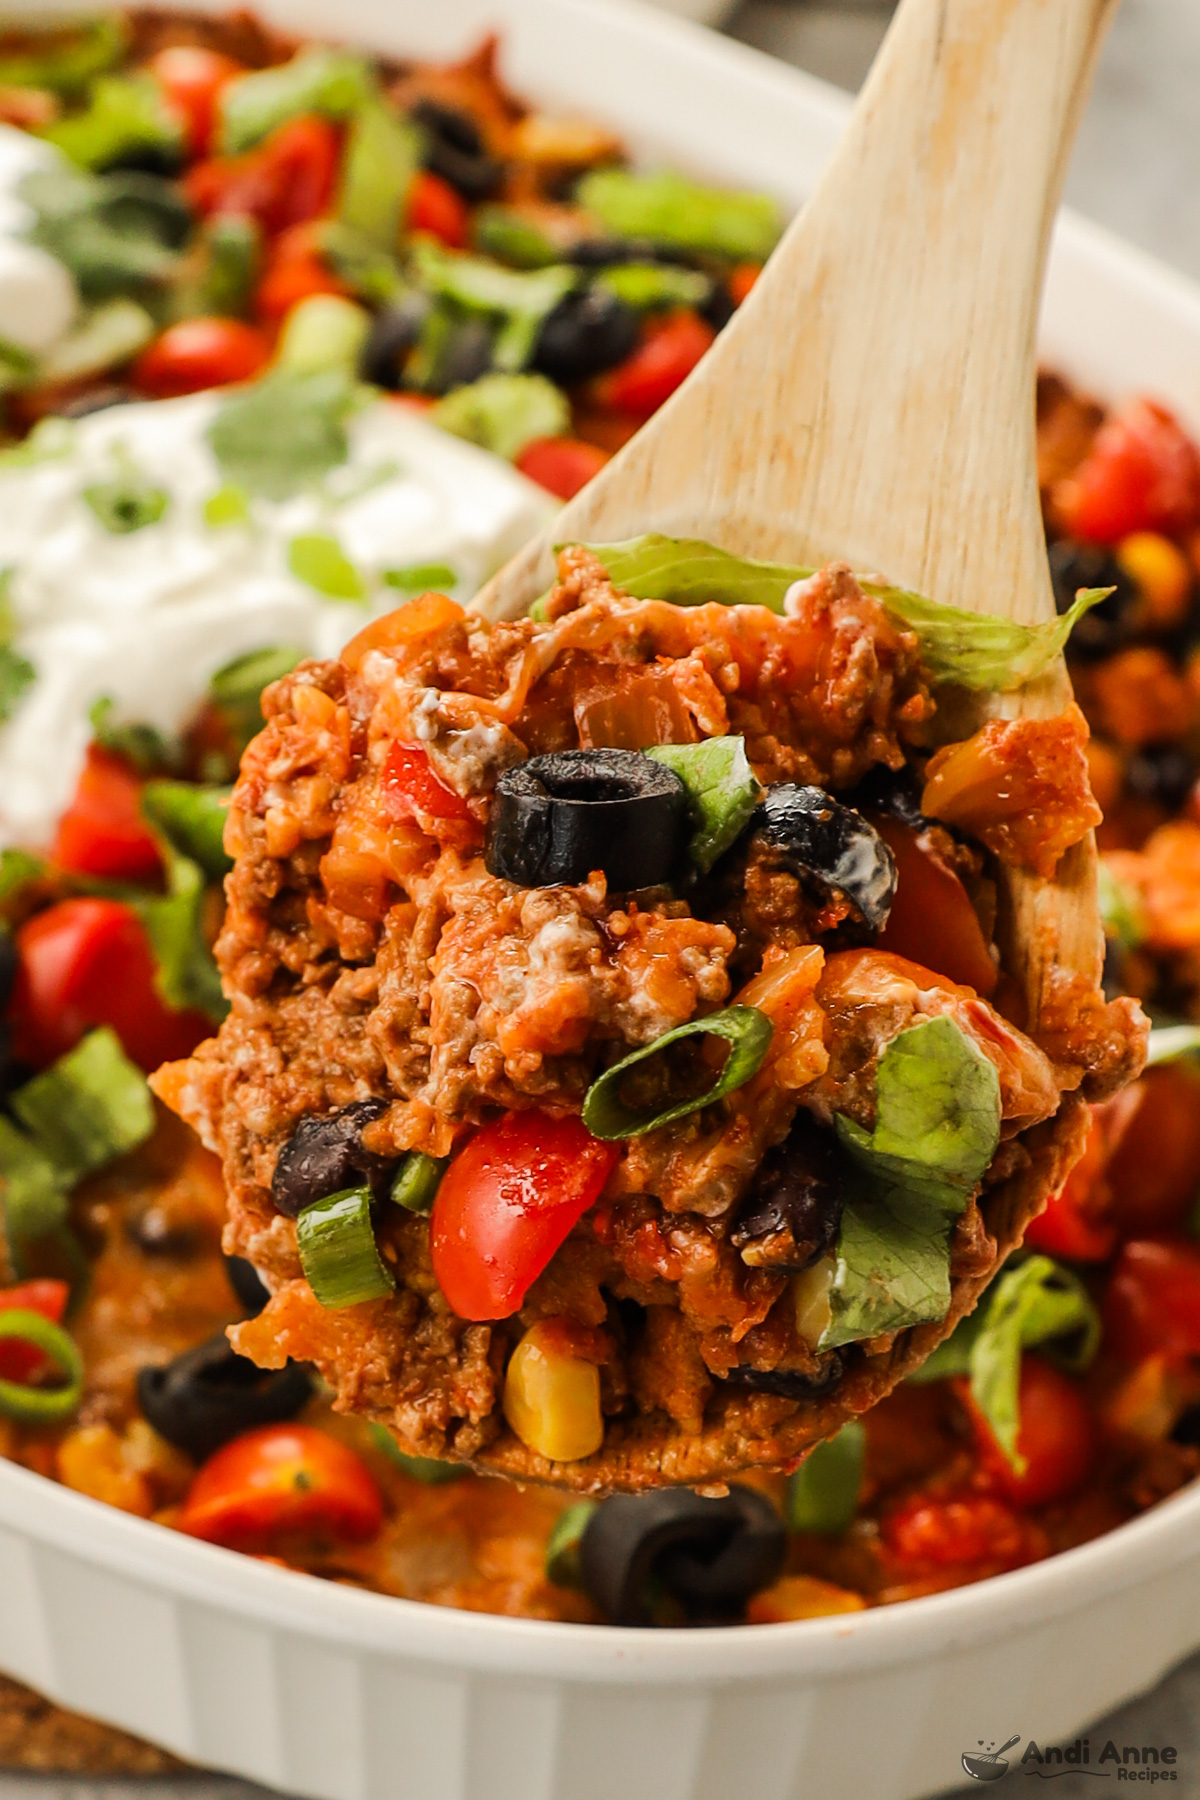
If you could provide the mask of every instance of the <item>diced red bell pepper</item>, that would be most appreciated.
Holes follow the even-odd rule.
[[[64,869],[74,873],[133,882],[154,882],[162,872],[159,850],[141,812],[142,781],[122,758],[92,743],[72,801],[61,818],[52,850],[53,860]]]
[[[15,1055],[21,1060],[43,1068],[73,1047],[88,1030],[104,1025],[113,1027],[130,1057],[149,1073],[165,1061],[183,1058],[213,1029],[205,1014],[167,1009],[156,990],[154,956],[143,925],[132,908],[108,899],[82,898],[63,901],[30,918],[16,933],[18,964],[11,1009]]]
[[[525,446],[514,461],[521,473],[564,501],[573,498],[610,459],[609,453],[595,445],[576,438],[537,438]]]
[[[426,751],[419,745],[396,742],[391,747],[382,769],[380,785],[383,808],[389,817],[396,822],[415,820],[423,825],[427,823],[466,824],[474,821],[465,799],[441,780],[434,771]]]
[[[627,360],[597,379],[592,390],[597,403],[607,409],[646,419],[683,383],[714,341],[716,333],[699,315],[688,309],[678,309],[646,323],[642,342]]]
[[[60,1323],[64,1315],[70,1291],[68,1282],[55,1279],[35,1279],[0,1291],[0,1313],[13,1310],[34,1311],[54,1323]],[[36,1346],[16,1338],[0,1340],[0,1379],[27,1384],[41,1373],[48,1359]]]
[[[545,1269],[578,1220],[598,1198],[618,1158],[617,1146],[593,1138],[579,1119],[530,1111],[509,1113],[497,1123],[484,1126],[450,1164],[438,1189],[431,1220],[430,1252],[434,1273],[449,1304],[461,1318],[477,1321],[506,1317],[519,1309],[530,1286]]]
[[[309,113],[280,124],[258,147],[238,157],[212,159],[194,165],[183,180],[188,201],[203,216],[236,214],[255,218],[270,235],[324,215],[332,202],[340,156],[341,134],[328,120]]]
[[[1081,1488],[1094,1466],[1098,1431],[1086,1398],[1075,1381],[1037,1356],[1027,1353],[1022,1356],[1019,1385],[1017,1449],[1026,1462],[1021,1473],[1009,1461],[971,1395],[969,1382],[962,1380],[955,1385],[972,1419],[982,1470],[989,1483],[1014,1504],[1024,1507],[1045,1505]]]
[[[196,1474],[178,1521],[181,1531],[235,1549],[262,1550],[286,1538],[331,1538],[349,1542],[366,1540],[378,1534],[384,1515],[382,1498],[372,1473],[353,1450],[326,1432],[304,1424],[276,1424],[249,1431],[217,1451]]]
[[[1142,397],[1102,424],[1082,464],[1053,490],[1054,507],[1065,530],[1074,537],[1111,544],[1135,531],[1181,532],[1200,522],[1200,452],[1173,414],[1154,402]]]
[[[469,209],[465,200],[447,181],[428,170],[420,170],[411,184],[407,200],[405,221],[408,231],[429,233],[451,249],[462,249],[467,246],[469,227]]]

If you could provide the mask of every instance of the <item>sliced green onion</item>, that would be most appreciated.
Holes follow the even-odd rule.
[[[202,510],[203,522],[211,529],[223,529],[249,523],[251,518],[249,498],[244,489],[232,484],[224,484],[212,493],[204,503]]]
[[[818,1444],[788,1481],[784,1509],[786,1522],[792,1531],[833,1535],[845,1531],[854,1520],[861,1492],[865,1454],[865,1429],[859,1421],[850,1421],[832,1438]]]
[[[93,484],[83,490],[83,498],[103,527],[113,535],[129,535],[159,521],[167,510],[170,497],[165,490],[145,483],[130,474],[107,482]]]
[[[455,570],[447,564],[433,563],[385,570],[383,578],[387,585],[405,592],[438,591],[447,590],[456,586],[459,578]]]
[[[33,1142],[8,1119],[0,1115],[0,1220],[10,1254],[15,1262],[21,1261],[21,1247],[61,1227],[66,1220],[68,1183],[62,1171],[42,1147]]]
[[[764,794],[747,757],[742,736],[726,736],[688,745],[657,745],[645,751],[648,756],[664,764],[680,777],[688,793],[694,829],[688,848],[689,859],[703,872],[707,872],[740,834]]]
[[[394,1203],[414,1213],[424,1214],[430,1211],[449,1159],[432,1157],[424,1153],[413,1151],[405,1156],[394,1179],[390,1196]]]
[[[341,295],[315,294],[299,301],[288,314],[278,344],[276,358],[277,367],[303,376],[331,369],[342,370],[351,377],[355,374],[370,328],[370,316],[362,306]]]
[[[712,290],[712,280],[699,272],[677,266],[651,263],[619,264],[603,270],[597,277],[595,285],[606,289],[628,305],[640,310],[679,305],[695,308],[704,304]]]
[[[579,1546],[590,1519],[597,1510],[597,1502],[583,1501],[566,1508],[557,1518],[547,1540],[544,1556],[544,1569],[547,1580],[559,1586],[578,1588],[583,1586],[579,1560]]]
[[[1149,1034],[1146,1066],[1151,1067],[1197,1053],[1200,1049],[1200,1025],[1181,1024],[1153,1029]]]
[[[295,577],[327,598],[355,602],[366,599],[367,589],[361,573],[346,555],[336,538],[328,534],[312,533],[299,535],[291,540],[288,551],[288,568]]]
[[[766,194],[706,188],[673,171],[637,172],[620,168],[602,168],[585,176],[576,193],[577,203],[596,217],[609,232],[622,237],[649,238],[653,243],[740,260],[764,261],[773,249],[782,231],[782,215],[776,202]]]
[[[437,1486],[460,1480],[470,1472],[463,1464],[432,1458],[411,1455],[402,1451],[386,1428],[378,1423],[372,1423],[369,1430],[378,1449],[407,1476],[425,1485]]]
[[[773,1035],[773,1023],[761,1010],[750,1006],[736,1005],[670,1030],[652,1043],[630,1054],[604,1073],[587,1091],[582,1110],[583,1123],[594,1136],[608,1141],[638,1136],[687,1116],[718,1101],[751,1079],[761,1066]],[[725,1038],[731,1046],[719,1078],[707,1092],[649,1112],[640,1112],[623,1103],[619,1090],[629,1071],[673,1044],[695,1035],[710,1035]]]
[[[297,1221],[297,1241],[302,1269],[317,1300],[324,1308],[335,1309],[386,1296],[394,1290],[395,1280],[379,1253],[372,1226],[370,1189],[361,1187],[341,1191],[313,1203],[302,1210]]]
[[[414,123],[379,100],[371,98],[360,107],[350,127],[344,156],[338,210],[340,222],[390,253],[395,248],[407,198],[420,161],[421,135]]]
[[[147,1140],[154,1128],[154,1105],[143,1073],[125,1056],[115,1032],[107,1026],[93,1031],[52,1066],[26,1083],[11,1096],[10,1107],[37,1145],[68,1180],[73,1182]]]
[[[75,1412],[82,1397],[84,1374],[83,1359],[75,1342],[62,1327],[32,1310],[15,1308],[0,1312],[0,1342],[16,1340],[29,1344],[41,1351],[56,1364],[63,1379],[59,1386],[45,1388],[0,1378],[0,1414],[24,1423],[46,1424],[64,1421]]]
[[[515,211],[500,205],[486,205],[478,209],[471,222],[472,248],[513,268],[525,270],[542,268],[563,262],[563,251],[537,226]]]

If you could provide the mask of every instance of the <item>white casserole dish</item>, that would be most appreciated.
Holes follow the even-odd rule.
[[[341,1588],[255,1562],[147,1525],[0,1461],[0,1667],[68,1706],[134,1731],[196,1761],[323,1800],[724,1800],[904,1800],[962,1784],[961,1752],[1012,1734],[1063,1742],[1091,1717],[1146,1687],[1200,1641],[1200,1489],[1185,1493],[1116,1532],[1046,1563],[973,1587],[879,1611],[774,1627],[643,1633],[468,1615]],[[799,204],[836,137],[848,103],[835,91],[747,49],[620,0],[279,0],[265,0],[260,9],[295,31],[357,40],[399,53],[455,55],[489,26],[504,30],[504,66],[515,87],[558,110],[578,109],[609,122],[642,151]],[[1057,235],[1044,315],[1044,352],[1056,366],[1111,398],[1141,388],[1162,396],[1200,430],[1200,291],[1081,221],[1064,219]],[[46,13],[45,0],[4,10]]]

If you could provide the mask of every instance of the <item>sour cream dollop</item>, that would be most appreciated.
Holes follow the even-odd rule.
[[[45,352],[70,328],[78,310],[78,298],[69,271],[46,251],[25,241],[23,233],[33,221],[33,212],[18,195],[19,186],[27,175],[65,165],[65,160],[54,147],[14,127],[0,124],[0,340],[34,356]]]
[[[254,649],[285,644],[332,657],[368,618],[402,603],[406,595],[384,581],[386,572],[442,564],[456,577],[436,584],[465,601],[553,512],[548,496],[496,457],[447,435],[397,403],[374,400],[349,423],[350,458],[314,488],[280,503],[254,499],[248,522],[215,526],[205,522],[205,505],[223,484],[205,434],[224,396],[208,393],[171,401],[139,403],[99,412],[66,427],[64,452],[21,466],[0,466],[0,570],[10,571],[8,596],[16,622],[15,648],[32,663],[37,676],[0,729],[0,845],[44,846],[74,790],[91,732],[88,711],[102,695],[113,699],[116,717],[176,732],[202,698],[211,675],[232,658]],[[365,603],[330,599],[289,571],[293,540],[311,534],[333,537],[369,590]],[[154,484],[167,495],[161,518],[123,536],[107,529],[84,493],[123,474]]]

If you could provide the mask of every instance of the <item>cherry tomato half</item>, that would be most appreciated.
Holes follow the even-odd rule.
[[[525,446],[514,461],[518,470],[560,499],[567,500],[574,497],[610,459],[609,452],[577,438],[536,438]]]
[[[59,823],[52,853],[53,860],[64,870],[108,879],[141,882],[155,881],[161,871],[161,859],[154,839],[141,813],[142,782],[123,759],[92,743],[73,798]]]
[[[1039,1506],[1061,1498],[1083,1486],[1094,1463],[1097,1440],[1096,1426],[1085,1396],[1070,1377],[1035,1355],[1026,1353],[1022,1358],[1019,1383],[1017,1447],[1027,1466],[1019,1473],[1004,1454],[983,1414],[976,1408],[967,1382],[957,1383],[959,1395],[970,1414],[984,1474],[989,1483],[1017,1506]]]
[[[1138,1239],[1123,1244],[1112,1271],[1103,1306],[1106,1342],[1121,1356],[1134,1364],[1155,1353],[1182,1358],[1200,1355],[1200,1245],[1188,1239]]]
[[[1051,1196],[1043,1212],[1028,1225],[1024,1239],[1028,1246],[1055,1257],[1078,1262],[1105,1262],[1115,1249],[1118,1233],[1111,1215],[1111,1192],[1107,1178],[1109,1148],[1103,1123],[1094,1110],[1083,1153],[1058,1192]]]
[[[995,990],[998,976],[979,920],[961,880],[952,868],[910,828],[893,819],[872,814],[872,822],[896,859],[898,880],[895,898],[879,946],[927,967],[987,997]]]
[[[189,156],[200,157],[207,153],[213,131],[219,97],[224,87],[246,71],[245,66],[226,55],[203,46],[171,45],[158,52],[148,65],[167,103],[185,123]]]
[[[180,1529],[202,1539],[237,1549],[265,1548],[280,1538],[301,1536],[361,1542],[376,1535],[383,1523],[383,1503],[378,1486],[365,1464],[350,1448],[320,1429],[302,1424],[280,1424],[249,1431],[217,1451],[197,1472],[179,1518]]]
[[[271,235],[324,214],[333,197],[340,153],[340,134],[329,121],[309,113],[278,126],[257,148],[237,157],[212,159],[194,165],[184,178],[184,188],[190,203],[202,216],[237,214],[254,217]]]
[[[950,1496],[915,1495],[885,1515],[881,1522],[881,1533],[886,1547],[897,1559],[918,1569],[936,1570],[977,1565],[1013,1568],[1036,1554],[1028,1524],[1006,1501],[989,1494],[969,1492]]]
[[[434,1273],[447,1300],[459,1317],[475,1321],[505,1317],[515,1312],[580,1217],[598,1198],[619,1155],[615,1146],[593,1138],[579,1119],[530,1111],[508,1114],[497,1123],[484,1126],[451,1163],[438,1189],[431,1220],[430,1252]]]
[[[1055,507],[1066,530],[1074,536],[1109,544],[1135,531],[1175,532],[1195,525],[1200,517],[1200,452],[1171,412],[1151,401],[1138,398],[1101,426],[1083,463],[1054,489]]]
[[[472,822],[472,815],[465,799],[441,780],[434,771],[425,750],[419,745],[396,742],[391,747],[383,767],[380,783],[383,808],[390,818],[398,823],[413,818],[424,826],[428,824]]]
[[[429,233],[451,249],[464,249],[468,241],[469,209],[466,202],[450,184],[429,170],[420,170],[411,184],[406,207],[406,224],[409,231]]]
[[[64,1315],[70,1290],[67,1282],[54,1279],[35,1279],[0,1291],[0,1313],[12,1310],[34,1311],[54,1323],[60,1323]],[[0,1379],[26,1383],[42,1372],[48,1360],[42,1351],[32,1344],[14,1338],[0,1340]]]
[[[86,1032],[103,1024],[113,1027],[130,1057],[148,1073],[165,1061],[184,1058],[213,1027],[202,1013],[167,1009],[154,986],[154,956],[141,921],[130,907],[109,899],[83,898],[62,901],[29,919],[16,933],[18,964],[11,1011],[16,1056],[42,1068],[73,1047]]]
[[[215,316],[186,319],[169,327],[142,352],[133,367],[133,384],[142,392],[155,399],[165,399],[253,379],[267,365],[271,352],[267,338],[255,327],[237,319]]]
[[[694,312],[687,309],[679,309],[646,324],[643,341],[627,360],[596,380],[592,391],[599,405],[640,418],[648,418],[682,383],[715,340],[714,330]]]
[[[1151,1068],[1120,1101],[1125,1113],[1122,1131],[1107,1168],[1113,1216],[1122,1236],[1139,1238],[1180,1228],[1194,1205],[1200,1184],[1200,1079],[1186,1061]]]

